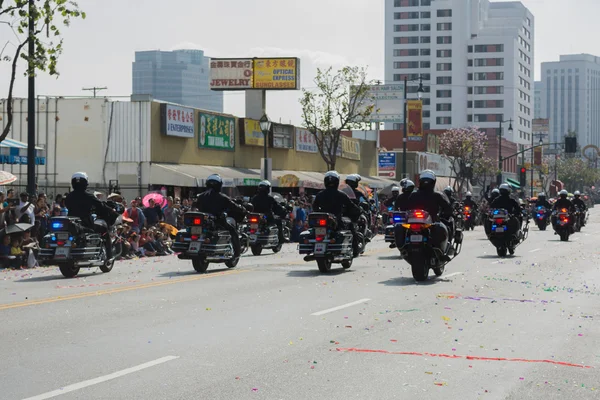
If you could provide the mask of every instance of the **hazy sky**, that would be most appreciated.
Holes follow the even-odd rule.
[[[41,73],[37,82],[37,93],[41,95],[87,95],[81,87],[108,86],[102,95],[127,96],[131,93],[131,65],[136,50],[188,48],[204,49],[207,55],[216,57],[273,56],[297,56],[301,58],[302,86],[310,87],[317,67],[349,65],[368,65],[373,78],[383,79],[384,43],[384,0],[169,0],[78,0],[79,5],[87,14],[87,18],[63,30],[65,50],[59,61],[60,78],[56,79]],[[560,54],[589,53],[600,56],[599,28],[597,22],[600,11],[600,0],[522,0],[535,16],[535,75],[538,80],[540,62],[557,60]],[[300,124],[299,90],[267,94],[267,111],[271,119]],[[240,116],[244,114],[244,92],[231,92],[225,95],[225,111]],[[9,63],[0,62],[0,98],[5,98],[8,88]],[[26,79],[19,74],[14,94],[24,97],[27,92]],[[0,24],[0,49],[7,40],[13,40],[12,33]]]

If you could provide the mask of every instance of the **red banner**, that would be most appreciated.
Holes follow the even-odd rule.
[[[407,117],[408,125],[407,130],[408,136],[408,140],[415,141],[421,141],[423,137],[423,127],[422,108],[422,104],[421,100],[407,100],[407,107],[408,113]]]

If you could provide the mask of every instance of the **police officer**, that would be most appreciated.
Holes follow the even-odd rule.
[[[407,206],[409,197],[413,192],[415,188],[415,183],[410,180],[406,180],[402,189],[402,193],[396,199],[394,206],[394,210],[401,211],[408,211]]]
[[[351,174],[346,177],[345,183],[353,190],[355,197],[355,203],[359,204],[363,201],[366,201],[362,192],[358,190],[358,185],[361,179],[360,175],[356,174]]]
[[[270,194],[271,190],[271,184],[267,179],[259,183],[258,188],[258,192],[251,200],[254,212],[264,214],[267,218],[268,224],[276,224],[278,228],[278,234],[279,244],[284,243],[283,227],[281,218],[283,218],[287,212]],[[279,216],[280,218],[275,218],[275,215]]]
[[[361,210],[346,194],[339,190],[340,176],[336,171],[330,171],[325,174],[324,182],[325,189],[319,192],[316,196],[313,203],[313,210],[317,212],[323,212],[335,215],[340,223],[343,216],[350,218],[354,222],[361,216]],[[358,241],[354,240],[353,246],[356,253]]]
[[[575,207],[580,209],[582,213],[580,219],[580,224],[582,227],[585,226],[585,216],[587,209],[587,207],[585,203],[581,198],[581,194],[579,191],[575,191],[574,194],[574,198],[572,202],[574,206]]]
[[[574,204],[568,198],[568,192],[565,190],[561,190],[559,193],[559,197],[555,203],[554,204],[553,209],[555,210],[565,208],[570,212],[574,212],[575,210]]]
[[[95,224],[92,218],[94,212],[98,217],[107,222],[107,224],[112,225],[118,217],[118,214],[95,196],[93,192],[87,190],[89,182],[88,175],[84,172],[77,172],[72,176],[71,183],[73,190],[66,197],[65,204],[68,209],[68,216],[76,217],[80,219],[84,228],[100,233],[103,237],[106,251],[107,260],[112,261],[112,244],[108,235],[108,231],[106,226]]]
[[[217,219],[217,224],[222,228],[228,231],[231,237],[234,254],[234,257],[239,257],[241,252],[241,245],[239,235],[235,227],[224,218],[223,213],[227,212],[238,221],[242,219],[246,212],[244,208],[236,203],[226,195],[221,192],[223,183],[221,177],[217,174],[213,174],[208,177],[206,181],[207,190],[198,195],[193,207],[202,212],[214,215]]]
[[[496,209],[504,209],[515,218],[510,220],[516,222],[509,222],[509,228],[511,228],[511,234],[515,234],[519,231],[522,224],[522,210],[521,206],[518,201],[510,197],[511,191],[510,186],[505,183],[500,185],[499,190],[500,195],[492,201],[491,208]]]
[[[471,192],[467,192],[465,198],[464,202],[463,202],[465,206],[470,207],[473,211],[474,213],[478,211],[478,205],[472,198],[472,194]]]
[[[458,202],[458,201],[454,195],[454,193],[452,187],[448,186],[444,189],[444,193],[447,197],[451,206],[454,208]]]
[[[494,188],[489,195],[486,193],[484,194],[484,198],[485,198],[489,205],[491,205],[494,200],[500,195],[500,192],[498,188]]]
[[[436,246],[446,253],[444,256],[445,261],[450,261],[451,259],[449,255],[453,255],[454,248],[450,245],[454,232],[452,217],[452,209],[448,200],[447,196],[434,190],[437,178],[434,172],[430,170],[425,170],[421,172],[419,180],[419,190],[410,194],[406,207],[407,210],[423,210],[428,212],[434,221],[436,228],[432,240]],[[402,239],[403,235],[396,235]],[[397,226],[398,230],[402,226]]]
[[[540,193],[537,198],[535,205],[536,209],[538,207],[543,207],[549,210],[553,208],[547,199],[545,193]]]
[[[392,196],[388,199],[384,201],[384,205],[389,209],[390,207],[394,207],[394,204],[396,200],[400,194],[400,188],[397,186],[393,186],[391,190]]]

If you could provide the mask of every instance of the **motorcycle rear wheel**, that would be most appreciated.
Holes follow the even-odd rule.
[[[80,267],[76,267],[74,263],[70,263],[66,264],[63,264],[58,267],[65,278],[72,278],[78,275],[79,271],[80,271]]]
[[[319,258],[316,260],[320,272],[323,273],[327,273],[331,271],[332,263],[331,261],[325,258]]]
[[[209,264],[206,260],[205,258],[199,257],[197,258],[192,258],[192,264],[194,269],[199,273],[205,273],[208,268]]]
[[[413,255],[410,261],[412,274],[414,279],[418,282],[427,281],[429,273],[429,269],[426,265],[426,259],[423,257]]]
[[[558,235],[560,235],[560,240],[562,241],[566,241],[564,242],[568,241],[569,237],[569,233],[567,232],[562,232]]]
[[[497,250],[497,255],[500,257],[506,257],[507,253],[507,248],[505,247],[498,247]]]
[[[262,246],[258,244],[256,245],[251,245],[251,250],[253,255],[257,256],[261,255],[262,251]]]

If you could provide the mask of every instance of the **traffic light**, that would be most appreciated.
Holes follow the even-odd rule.
[[[575,137],[565,137],[565,153],[570,154],[575,154],[577,151],[577,138]]]
[[[520,171],[519,178],[520,186],[523,187],[527,186],[526,185],[526,174],[527,170],[525,167],[521,167],[519,173]]]

